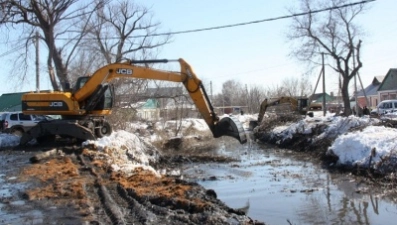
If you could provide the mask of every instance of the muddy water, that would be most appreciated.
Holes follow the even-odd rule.
[[[221,149],[223,153],[236,158],[239,162],[224,164],[190,164],[184,169],[184,173],[187,178],[193,178],[206,188],[215,190],[219,199],[225,202],[228,206],[245,210],[250,217],[271,225],[292,224],[397,224],[397,202],[383,197],[379,194],[380,190],[368,187],[348,174],[337,174],[328,172],[310,159],[297,158],[295,153],[288,151],[256,146],[251,146],[250,148],[240,149]]]

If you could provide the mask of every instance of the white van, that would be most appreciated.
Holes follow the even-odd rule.
[[[378,115],[380,115],[392,112],[397,112],[397,100],[384,100],[378,104],[377,109]]]

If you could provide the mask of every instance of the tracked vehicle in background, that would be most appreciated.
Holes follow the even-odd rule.
[[[313,102],[309,104],[309,99],[306,97],[301,97],[299,98],[284,96],[271,101],[269,101],[266,99],[261,103],[260,110],[258,114],[258,119],[250,121],[249,125],[249,129],[252,130],[261,123],[266,112],[270,108],[277,114],[293,114],[305,116],[307,115],[313,117],[313,111],[322,110],[322,104]]]
[[[46,142],[53,139],[57,136],[70,137],[82,140],[92,140],[111,134],[113,128],[106,119],[107,115],[111,114],[114,101],[114,88],[110,82],[114,79],[149,79],[183,83],[191,98],[215,137],[228,136],[235,138],[242,144],[247,141],[245,132],[240,122],[236,119],[230,117],[226,117],[221,119],[216,115],[207,95],[201,80],[197,77],[190,65],[182,59],[174,60],[154,60],[128,61],[121,63],[115,63],[107,65],[97,70],[92,76],[80,77],[77,81],[73,90],[33,93],[27,93],[22,96],[22,109],[24,114],[39,115],[60,115],[63,119],[48,121],[43,121],[39,123],[31,129],[23,134],[21,138],[20,144],[25,145],[35,137],[39,143]],[[138,64],[160,63],[175,62],[175,61],[180,63],[180,72],[175,72],[159,70],[137,65]]]

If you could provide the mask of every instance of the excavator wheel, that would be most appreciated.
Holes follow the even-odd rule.
[[[108,122],[106,120],[103,124],[103,126],[99,128],[95,129],[95,133],[98,138],[101,138],[105,136],[109,136],[112,132],[112,128]]]

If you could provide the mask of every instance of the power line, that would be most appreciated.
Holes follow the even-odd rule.
[[[284,19],[311,14],[320,13],[320,12],[329,11],[337,9],[344,8],[357,5],[364,4],[376,1],[377,0],[363,0],[363,1],[344,4],[339,6],[334,6],[316,10],[311,10],[307,12],[298,13],[287,15],[276,17],[252,21],[226,25],[211,27],[194,29],[181,31],[169,32],[151,34],[141,35],[135,35],[128,38],[139,38],[148,37],[163,36],[183,34],[199,32],[214,30],[243,26],[249,25],[266,22],[274,21]],[[69,38],[58,38],[58,40],[72,40]],[[110,37],[107,39],[118,39],[118,37]],[[93,38],[82,38],[86,40],[89,39],[95,39]]]
[[[240,23],[213,27],[195,29],[182,31],[170,32],[160,33],[154,34],[144,35],[132,36],[135,37],[158,36],[181,34],[189,33],[206,31],[220,29],[229,28],[233,27],[249,25],[253,24],[266,22],[284,19],[300,16],[328,11],[347,7],[377,1],[375,0],[363,0],[363,1],[345,4],[343,5],[330,7],[322,9],[305,12],[288,15],[270,18],[259,20],[252,21]]]

